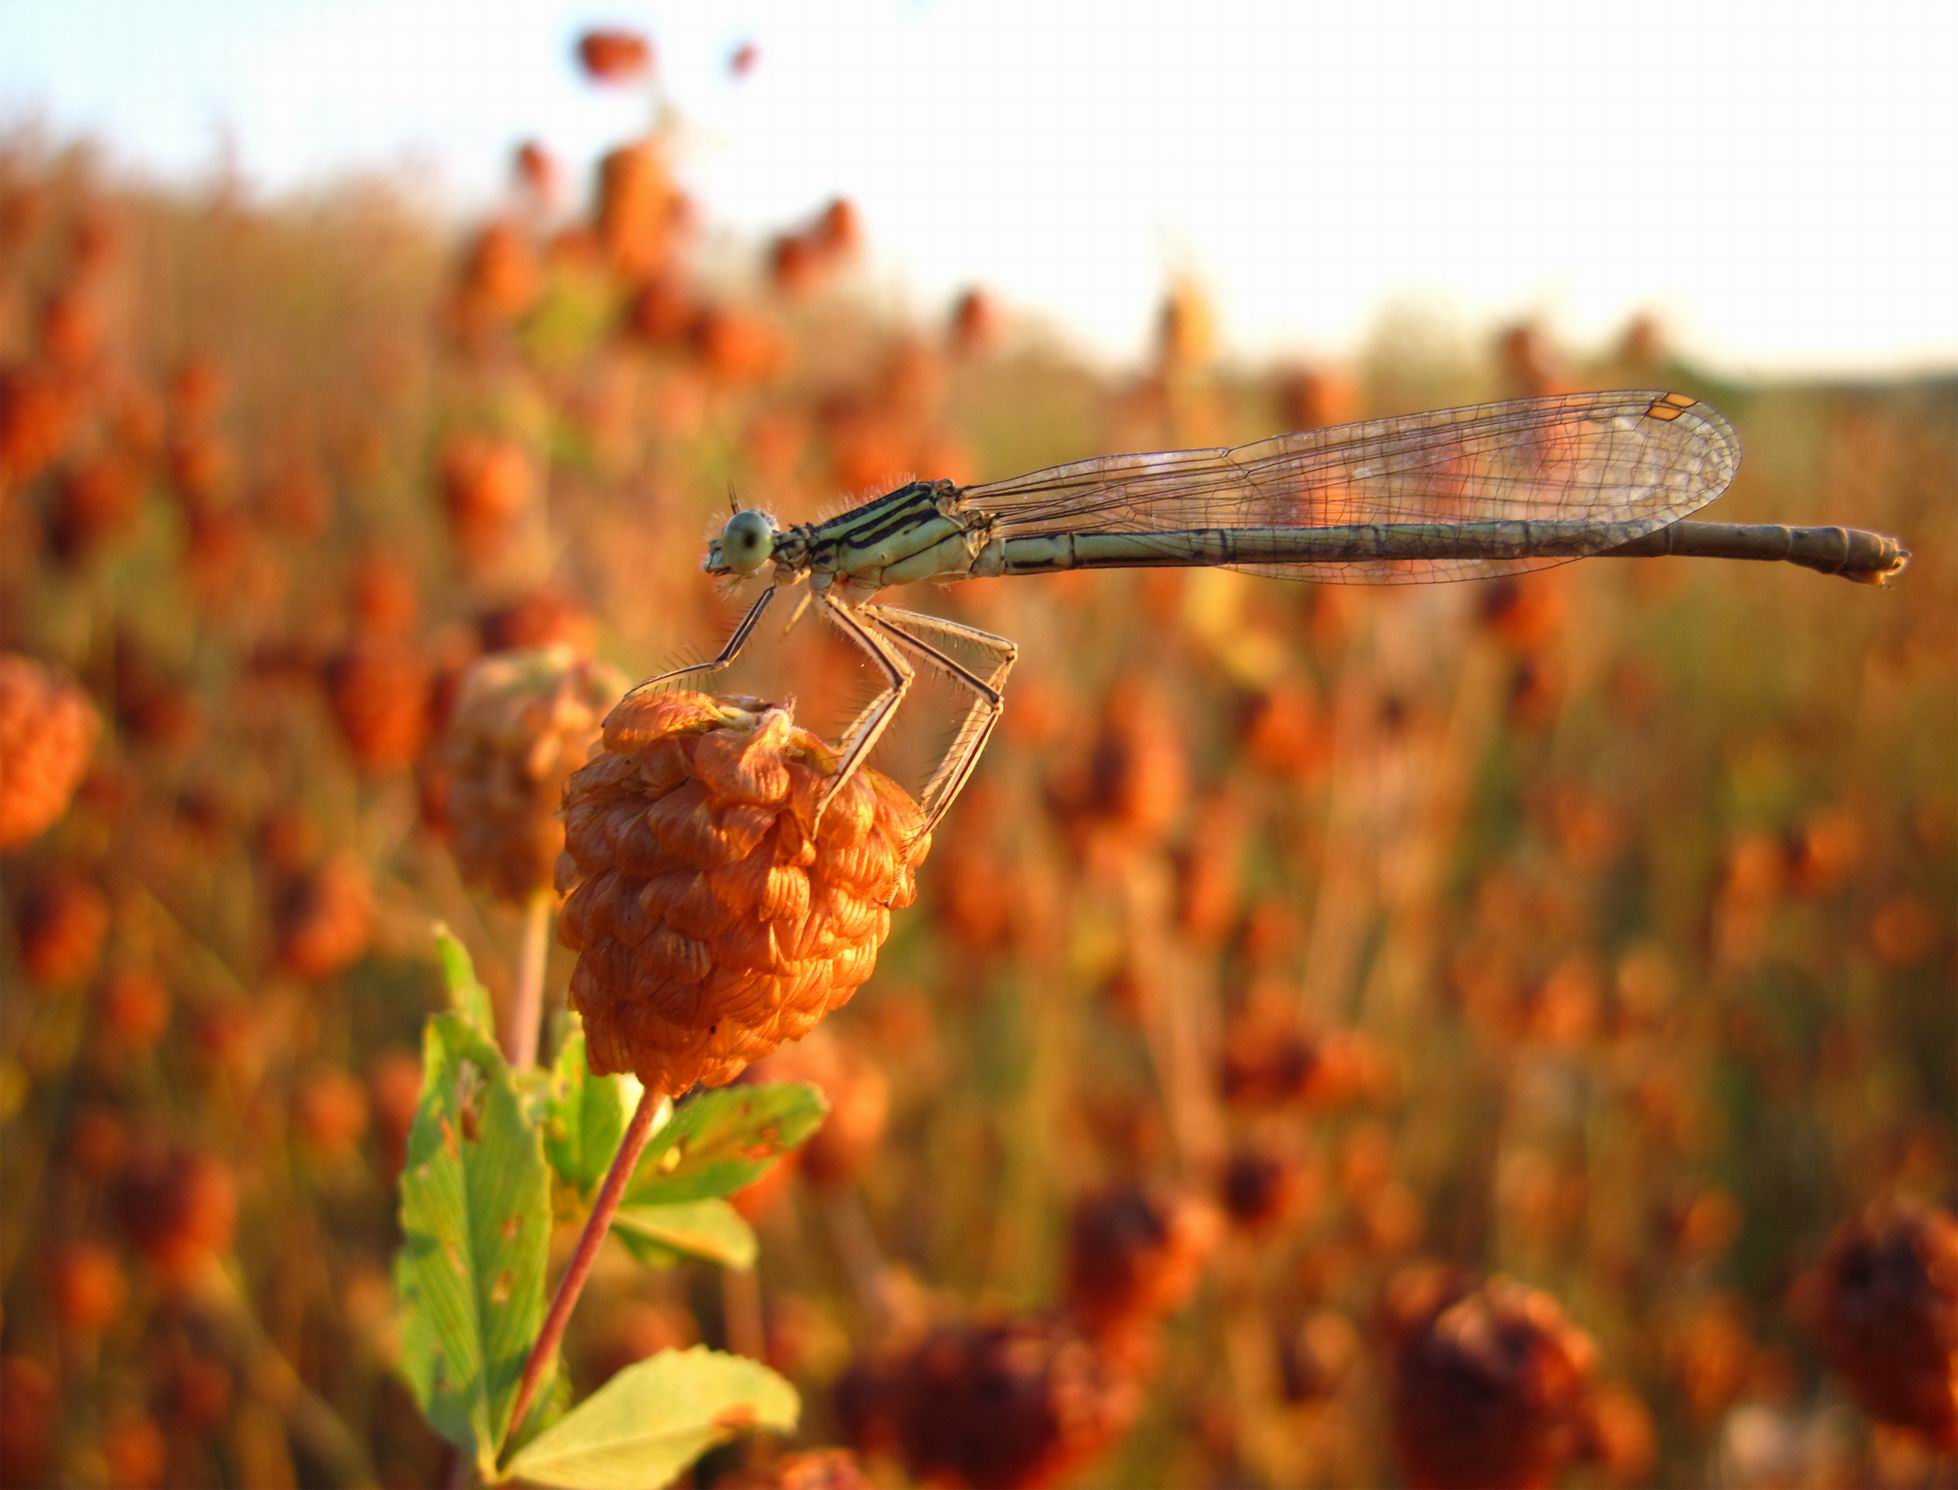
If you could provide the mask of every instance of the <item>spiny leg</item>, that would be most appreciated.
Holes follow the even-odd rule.
[[[826,806],[854,775],[891,720],[915,678],[913,670],[882,635],[865,625],[851,609],[826,591],[817,599],[832,620],[883,668],[887,681],[886,690],[858,717],[842,741],[842,754],[829,785],[817,801],[815,812],[818,823]]]
[[[1018,647],[1012,640],[972,626],[931,615],[885,606],[865,606],[864,610],[916,637],[948,637],[970,642],[986,653],[992,664],[986,678],[987,685],[997,691],[1003,689],[1005,678],[1017,659]]]
[[[693,663],[644,680],[629,691],[625,697],[631,698],[645,691],[671,683],[685,677],[712,674],[732,665],[746,646],[762,616],[778,591],[772,583],[755,601],[717,656],[707,661]]]
[[[930,832],[956,799],[972,775],[1004,708],[1000,690],[1017,657],[1017,646],[1010,640],[936,617],[881,607],[865,607],[865,612],[889,637],[968,689],[976,697],[946,753],[927,780],[921,797],[925,815],[918,837]],[[924,639],[919,633],[968,640],[986,651],[993,665],[983,678]]]

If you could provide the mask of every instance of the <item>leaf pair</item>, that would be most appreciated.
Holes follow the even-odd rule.
[[[563,1382],[530,1413],[505,1464],[499,1464],[519,1380],[543,1320],[553,1172],[580,1197],[589,1197],[615,1154],[635,1092],[622,1077],[593,1077],[586,1067],[582,1031],[567,1039],[546,1083],[512,1073],[494,1041],[492,1006],[461,945],[442,932],[438,941],[452,1008],[431,1018],[425,1030],[423,1084],[401,1180],[402,1245],[395,1280],[404,1311],[402,1369],[432,1426],[472,1459],[486,1484],[513,1478],[574,1490],[664,1484],[703,1452],[748,1426],[793,1429],[799,1405],[790,1385],[759,1363],[701,1348],[658,1355],[625,1369],[583,1402],[567,1409]],[[739,1268],[753,1265],[755,1237],[725,1197],[751,1182],[820,1123],[826,1106],[814,1087],[790,1085],[712,1091],[682,1105],[648,1146],[615,1223],[622,1240],[647,1261],[696,1256]]]

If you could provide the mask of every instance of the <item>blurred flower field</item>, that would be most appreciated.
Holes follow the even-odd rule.
[[[1958,382],[1738,387],[1677,359],[1656,323],[1583,353],[1522,325],[1485,344],[1405,318],[1350,364],[1247,368],[1227,358],[1197,284],[1168,286],[1151,366],[1098,370],[982,290],[910,320],[872,293],[861,260],[874,225],[822,195],[771,244],[733,247],[709,235],[672,127],[620,144],[587,184],[524,146],[500,211],[456,237],[384,183],[265,205],[223,182],[163,191],[27,131],[0,144],[0,1483],[128,1486],[441,1485],[450,1459],[401,1378],[396,1184],[419,1091],[422,1023],[443,1002],[432,926],[451,927],[511,1018],[561,837],[554,798],[626,682],[720,645],[740,605],[698,570],[729,493],[799,522],[914,475],[978,481],[1094,453],[1196,445],[1512,394],[1620,386],[1689,389],[1732,416],[1749,452],[1721,519],[1862,525],[1901,535],[1916,559],[1888,592],[1767,565],[1583,562],[1513,581],[1376,590],[1177,571],[970,582],[921,603],[1020,642],[1004,720],[852,1004],[743,1078],[816,1084],[830,1105],[816,1136],[735,1199],[760,1241],[752,1270],[605,1252],[565,1347],[579,1395],[653,1352],[700,1343],[767,1361],[801,1393],[800,1428],[719,1447],[690,1472],[698,1486],[1916,1486],[1958,1481]],[[834,735],[877,690],[869,670],[810,621],[783,639],[777,623],[727,681]],[[924,680],[879,765],[914,789],[954,722],[954,699]],[[546,1058],[562,1038],[571,952],[544,963]],[[586,67],[628,87],[650,59],[600,35]]]

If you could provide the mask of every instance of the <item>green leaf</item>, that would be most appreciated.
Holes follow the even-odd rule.
[[[765,1085],[738,1085],[707,1091],[677,1106],[671,1120],[651,1139],[624,1197],[629,1204],[667,1204],[732,1194],[754,1182],[784,1153],[800,1144],[820,1125],[828,1109],[821,1090],[805,1082]]]
[[[438,956],[453,1010],[487,1038],[495,1039],[495,1021],[493,1004],[488,991],[476,976],[470,954],[460,941],[450,933],[446,925],[438,922],[435,927]]]
[[[555,1372],[548,1387],[541,1390],[522,1423],[513,1425],[508,1435],[507,1451],[512,1454],[520,1452],[527,1445],[568,1415],[573,1405],[573,1387],[569,1373],[561,1370]]]
[[[794,1389],[773,1371],[752,1360],[696,1347],[683,1351],[666,1351],[624,1369],[564,1418],[521,1450],[507,1466],[507,1477],[568,1490],[647,1490],[670,1483],[701,1455],[749,1426],[792,1431],[800,1410]]]
[[[541,1323],[550,1222],[549,1179],[539,1133],[523,1117],[517,1091],[499,1051],[483,1032],[458,1013],[433,1016],[425,1029],[423,1086],[401,1177],[401,1220],[405,1238],[394,1276],[404,1306],[403,1371],[436,1431],[488,1465],[501,1441],[527,1353]]]
[[[741,1271],[753,1267],[758,1241],[747,1222],[726,1200],[708,1198],[665,1205],[621,1204],[612,1227],[623,1243],[642,1261],[654,1266],[691,1258],[704,1260]]]
[[[628,1091],[628,1078],[616,1075],[594,1077],[587,1068],[585,1038],[581,1028],[574,1028],[563,1042],[552,1070],[544,1128],[545,1153],[564,1183],[588,1197],[611,1163],[626,1125],[629,1112],[639,1097],[636,1080]]]

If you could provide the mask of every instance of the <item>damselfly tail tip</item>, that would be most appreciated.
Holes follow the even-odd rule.
[[[1870,570],[1852,577],[1863,583],[1888,588],[1893,580],[1902,574],[1909,565],[1912,558],[1912,551],[1899,544],[1895,548],[1889,562],[1881,568]]]

